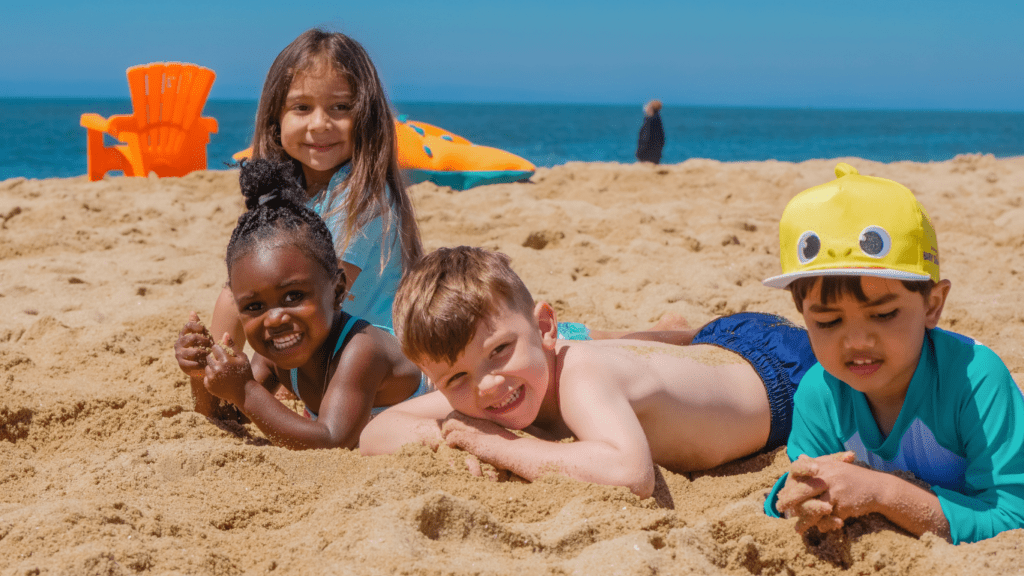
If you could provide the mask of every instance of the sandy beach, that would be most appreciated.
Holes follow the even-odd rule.
[[[212,421],[192,412],[188,386],[173,357],[172,343],[191,309],[207,320],[226,276],[222,253],[242,205],[235,171],[206,171],[179,178],[13,179],[0,182],[0,401],[0,574],[551,574],[968,575],[1021,574],[1024,529],[956,547],[928,534],[918,540],[876,516],[853,521],[839,534],[801,538],[790,521],[766,518],[761,509],[764,494],[789,463],[782,448],[701,473],[679,474],[662,469],[654,498],[640,500],[625,490],[548,477],[534,483],[493,482],[468,475],[455,450],[406,447],[399,455],[370,458],[348,450],[295,452],[271,446],[255,428]],[[848,161],[863,173],[895,179],[911,188],[930,213],[938,231],[944,276],[954,283],[940,326],[972,336],[996,351],[1021,383],[1024,372],[1024,306],[1024,159],[968,154],[946,162],[885,164],[853,158],[788,162],[725,163],[698,159],[664,166],[578,163],[538,170],[531,182],[489,186],[458,192],[426,183],[411,188],[426,248],[475,244],[507,253],[536,298],[552,303],[560,318],[608,329],[644,328],[671,312],[698,326],[720,315],[746,310],[774,312],[802,324],[787,292],[762,287],[760,280],[779,273],[777,223],[785,204],[796,192],[831,179],[836,161]]]

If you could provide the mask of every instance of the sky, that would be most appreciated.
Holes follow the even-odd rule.
[[[893,109],[1024,111],[1024,2],[1003,0],[985,2],[877,0],[838,3],[819,0],[728,1],[649,1],[636,8],[634,2],[531,0],[492,3],[486,0],[402,1],[309,0],[299,3],[180,0],[172,3],[118,0],[25,0],[6,4],[0,26],[0,97],[127,97],[126,67],[156,61],[182,61],[200,64],[218,72],[211,99],[257,99],[267,71],[276,54],[305,29],[318,26],[345,33],[362,43],[375,63],[392,101],[638,104],[655,97],[670,105]]]

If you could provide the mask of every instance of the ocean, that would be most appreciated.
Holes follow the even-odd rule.
[[[1024,155],[1024,112],[899,111],[665,106],[661,113],[667,134],[662,163],[676,163],[695,157],[726,161],[777,160],[798,162],[809,159],[853,156],[879,161],[943,161],[963,153],[990,153],[1000,157]],[[540,166],[550,167],[572,161],[633,162],[637,133],[642,120],[641,106],[536,104],[395,103],[395,112],[445,128],[476,143],[509,150]],[[131,105],[127,99],[0,99],[0,180],[16,177],[42,178],[79,176],[86,172],[86,131],[78,124],[81,113],[92,112],[105,116],[130,113]],[[256,101],[210,100],[203,113],[218,120],[219,132],[212,135],[208,149],[209,169],[226,169],[232,154],[250,145]]]

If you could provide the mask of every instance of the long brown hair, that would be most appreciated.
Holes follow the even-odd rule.
[[[280,53],[271,66],[264,84],[257,111],[253,141],[253,159],[262,158],[278,162],[290,161],[301,179],[303,167],[282,148],[280,121],[287,94],[297,73],[314,71],[325,63],[345,77],[353,92],[352,127],[353,149],[350,174],[333,189],[319,192],[327,195],[325,218],[341,211],[345,211],[344,233],[335,235],[339,255],[343,253],[354,235],[378,215],[383,219],[382,259],[389,258],[392,247],[388,240],[391,227],[397,223],[403,268],[418,260],[423,250],[412,204],[398,167],[394,119],[387,97],[371,59],[359,43],[343,34],[312,28],[299,36]],[[337,196],[347,187],[349,192],[342,203],[337,202]]]

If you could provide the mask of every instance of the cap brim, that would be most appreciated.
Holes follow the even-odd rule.
[[[867,276],[912,281],[925,281],[932,278],[926,275],[884,268],[832,268],[830,269],[816,269],[800,271],[773,277],[763,280],[763,285],[774,288],[784,289],[791,283],[799,278],[825,276]]]

